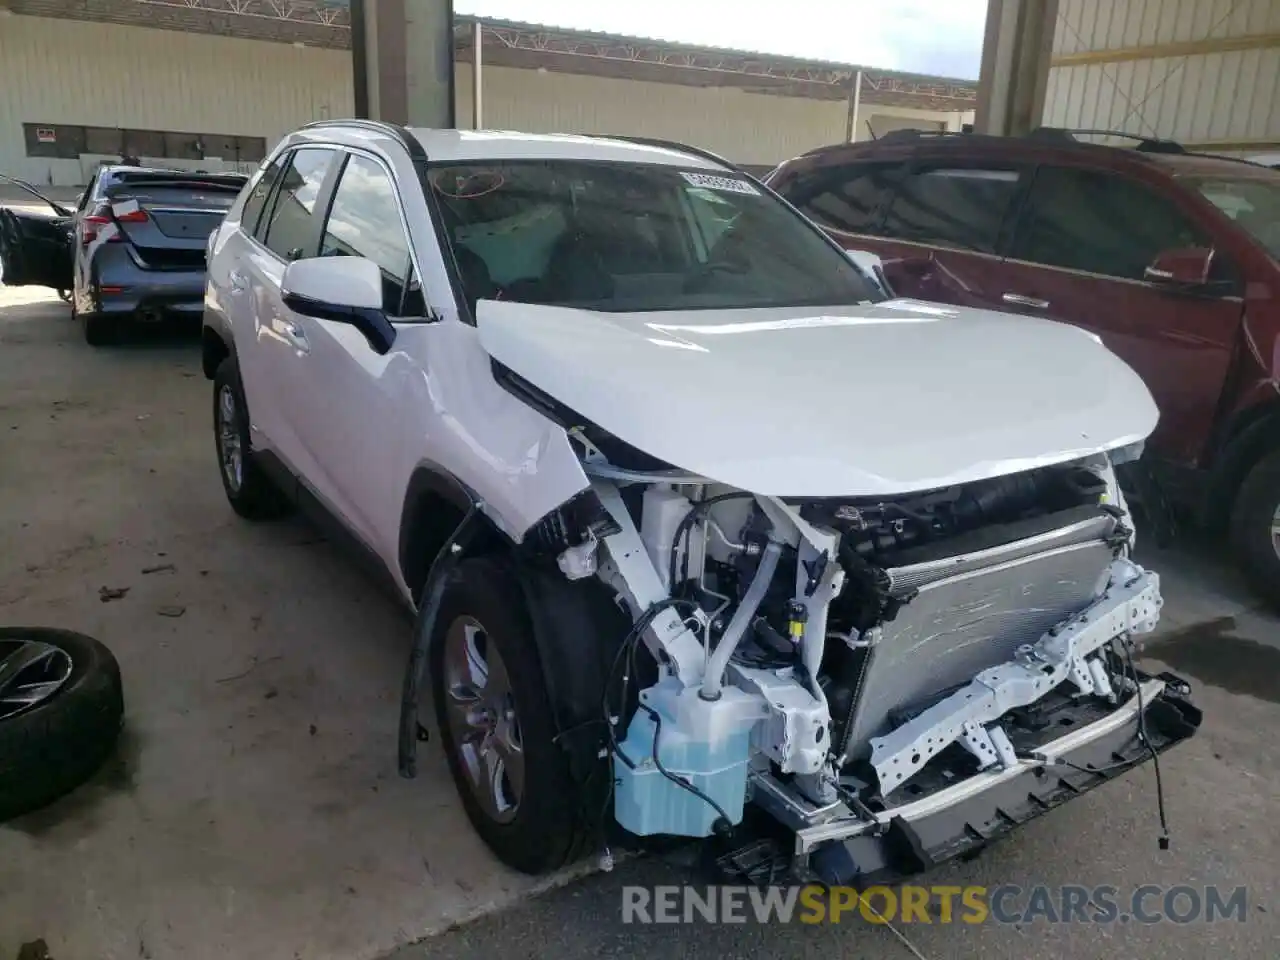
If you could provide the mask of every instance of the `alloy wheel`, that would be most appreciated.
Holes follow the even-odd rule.
[[[229,384],[224,384],[219,388],[217,408],[217,422],[218,448],[222,470],[229,486],[233,492],[239,492],[243,478],[243,453],[240,430],[240,414],[234,392]]]
[[[484,626],[472,617],[460,616],[451,623],[444,640],[444,680],[447,722],[471,792],[488,817],[499,823],[508,823],[517,815],[522,797],[526,770],[522,738],[507,668],[495,645],[490,642]]]
[[[0,720],[8,719],[32,708],[52,697],[71,675],[73,664],[70,656],[62,648],[40,641],[0,641]]]

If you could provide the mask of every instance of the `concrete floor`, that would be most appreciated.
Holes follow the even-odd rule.
[[[216,470],[211,429],[211,389],[198,370],[198,348],[191,337],[158,339],[112,350],[87,348],[65,306],[42,291],[0,290],[0,623],[52,625],[82,631],[105,641],[120,659],[126,690],[127,729],[120,757],[90,785],[38,814],[0,827],[0,959],[11,960],[21,943],[44,938],[56,960],[128,958],[369,958],[522,895],[533,884],[499,866],[469,829],[437,745],[423,744],[418,779],[399,779],[395,765],[397,698],[407,654],[408,624],[398,607],[303,524],[255,527],[237,519],[226,506]],[[129,590],[121,599],[102,602],[103,587]]]
[[[85,347],[64,306],[42,291],[0,291],[0,620],[80,629],[109,643],[122,662],[129,724],[120,755],[91,784],[39,814],[0,827],[0,960],[41,937],[55,960],[245,956],[256,960],[369,957],[642,956],[678,950],[691,956],[907,958],[913,954],[885,928],[623,927],[619,921],[621,883],[678,883],[680,871],[658,861],[634,863],[531,900],[532,883],[499,867],[468,829],[436,745],[426,744],[418,781],[399,780],[394,765],[395,708],[409,631],[401,614],[340,555],[300,524],[253,527],[234,518],[224,501],[213,464],[209,386],[202,380],[192,339],[155,337],[110,351]],[[904,931],[923,957],[1120,957],[1274,956],[1280,845],[1273,818],[1280,807],[1280,631],[1221,565],[1187,550],[1145,557],[1166,576],[1165,622],[1148,655],[1195,678],[1207,724],[1163,763],[1173,848],[1159,852],[1150,769],[1138,771],[1033,824],[977,861],[945,868],[936,883],[1244,884],[1251,890],[1247,923],[1196,927],[913,927]],[[417,946],[401,946],[502,904],[515,906]],[[129,588],[121,599],[102,602],[102,588]]]

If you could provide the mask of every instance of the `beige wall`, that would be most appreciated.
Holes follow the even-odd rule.
[[[350,59],[347,52],[296,48],[290,45],[106,24],[0,15],[0,171],[42,183],[82,183],[81,165],[75,161],[26,158],[22,123],[36,122],[261,136],[271,145],[292,128],[310,120],[350,114],[353,110]]]
[[[483,125],[490,129],[648,136],[676,140],[716,152],[737,163],[772,165],[817,146],[844,140],[848,112],[846,103],[764,95],[724,88],[702,88],[485,66],[482,70]],[[926,129],[941,129],[952,115],[926,111],[863,105],[854,139],[867,139],[866,119],[870,119],[877,134],[914,123]],[[471,122],[471,67],[463,63],[457,72],[458,125],[469,126]]]
[[[352,71],[348,52],[125,26],[0,14],[0,171],[43,184],[80,184],[97,161],[26,158],[22,125],[29,122],[262,136],[271,148],[285,133],[308,121],[350,115],[353,110]],[[700,88],[488,67],[483,70],[485,127],[528,131],[645,135],[690,143],[716,152],[737,163],[770,166],[806,150],[844,139],[847,110],[845,103],[769,96],[722,88]],[[910,124],[932,129],[959,123],[959,115],[867,105],[863,106],[855,137],[866,139],[868,118],[877,134]],[[461,63],[456,73],[458,124],[465,127],[471,123],[471,65]]]

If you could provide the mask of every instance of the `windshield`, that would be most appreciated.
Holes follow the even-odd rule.
[[[1250,176],[1228,177],[1189,177],[1183,178],[1224,213],[1260,242],[1274,258],[1280,259],[1280,174],[1255,174]]]
[[[521,161],[433,166],[428,172],[468,300],[497,299],[617,312],[835,305],[883,299],[855,265],[811,226],[743,175],[656,165],[583,161]]]

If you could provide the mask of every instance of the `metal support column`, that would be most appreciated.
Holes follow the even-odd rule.
[[[848,110],[846,130],[846,142],[853,142],[856,138],[856,134],[863,74],[860,68],[856,73],[853,81],[852,88],[848,103]]]
[[[451,0],[351,0],[352,39],[355,106],[357,116],[416,126],[443,128],[455,127],[453,39],[453,6]]]
[[[1020,136],[1040,125],[1044,107],[1059,0],[989,0],[980,73],[975,128],[978,133]]]
[[[472,52],[472,129],[479,130],[483,128],[482,92],[483,88],[482,77],[482,57],[483,35],[481,22],[478,20],[473,23]]]

